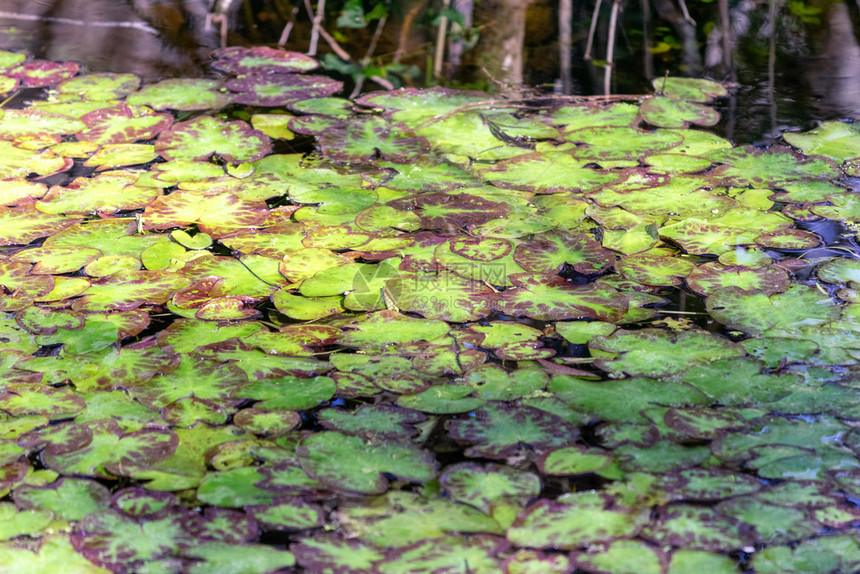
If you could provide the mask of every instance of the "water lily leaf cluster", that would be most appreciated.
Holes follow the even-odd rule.
[[[78,74],[77,67],[0,51],[0,89],[26,93],[0,115],[0,490],[0,563],[17,572],[38,572],[58,563],[80,572],[506,572],[850,572],[860,565],[857,373],[860,368],[856,175],[860,153],[854,126],[830,123],[765,150],[740,146],[700,128],[717,121],[710,101],[726,91],[713,81],[671,78],[655,82],[656,95],[625,99],[547,98],[524,102],[490,100],[487,94],[439,88],[372,93],[351,101],[336,97],[340,83],[307,73],[317,66],[308,56],[260,47],[218,50],[210,79],[170,79],[143,87],[133,74]]]

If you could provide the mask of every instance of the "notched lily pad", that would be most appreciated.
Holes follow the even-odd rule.
[[[436,465],[434,457],[428,452],[406,443],[394,442],[369,443],[360,438],[333,432],[324,432],[311,435],[303,440],[297,451],[300,461],[307,472],[329,487],[339,490],[367,494],[379,494],[387,491],[388,481],[382,473],[390,474],[407,481],[422,483],[435,477]]]

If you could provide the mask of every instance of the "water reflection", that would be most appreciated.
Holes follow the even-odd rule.
[[[134,72],[149,82],[167,77],[204,75],[211,50],[221,46],[221,34],[208,19],[212,0],[36,0],[32,1],[0,0],[0,49],[27,50],[38,57],[55,60],[73,60],[83,63],[89,71]],[[755,25],[734,29],[740,36],[734,59],[740,84],[732,99],[722,102],[722,134],[739,144],[750,143],[770,144],[786,129],[809,129],[819,120],[860,118],[860,49],[847,3],[829,4],[819,16],[823,24],[805,26],[800,29],[777,29],[774,59],[768,65],[769,26],[759,23],[767,14],[761,8],[740,14],[747,19],[757,18]],[[553,49],[541,49],[529,44],[534,72],[527,81],[551,85],[558,68]],[[643,86],[641,55],[632,54],[616,63],[616,76],[629,78],[620,84]],[[588,64],[580,58],[573,58],[573,76],[581,87],[590,86]],[[547,46],[554,46],[558,39],[550,32],[539,39]],[[231,32],[232,43],[242,42],[242,28]],[[248,1],[253,15],[262,2]],[[391,26],[386,33],[397,35],[399,29]],[[296,26],[308,24],[300,18]],[[306,44],[291,49],[306,49]]]
[[[812,91],[819,97],[815,105],[823,115],[856,118],[860,118],[860,48],[847,4],[832,4],[828,9],[826,30],[817,41],[815,55],[806,62],[806,74]]]
[[[126,2],[114,0],[0,0],[0,48],[27,51],[38,57],[53,60],[73,60],[84,64],[88,71],[134,72],[148,81],[175,76],[200,76],[213,48],[218,47],[219,41],[213,28],[205,26],[209,0],[171,0],[167,1],[137,0]]]

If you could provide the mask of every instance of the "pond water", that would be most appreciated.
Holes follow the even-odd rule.
[[[860,401],[860,249],[857,244],[860,129],[844,121],[858,114],[857,47],[848,6],[835,3],[819,14],[831,33],[809,28],[803,50],[781,46],[772,66],[759,38],[736,52],[737,86],[670,77],[656,97],[492,102],[486,94],[441,89],[370,93],[350,102],[300,54],[238,47],[211,53],[221,39],[202,14],[204,3],[35,2],[22,9],[0,0],[0,49],[28,50],[46,61],[28,64],[0,52],[0,84],[9,97],[0,124],[0,470],[0,572],[50,572],[58,562],[80,572],[562,573],[843,573],[860,571]],[[637,64],[621,59],[616,84],[644,87]],[[87,62],[83,73],[46,60]],[[578,69],[582,86],[594,73]]]

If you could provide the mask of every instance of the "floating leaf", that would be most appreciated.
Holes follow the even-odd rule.
[[[216,59],[212,64],[213,68],[235,75],[241,75],[251,73],[267,73],[265,74],[308,71],[316,68],[319,64],[312,58],[300,53],[277,50],[263,46],[258,46],[250,48],[235,46],[215,51],[213,55]]]
[[[713,126],[719,121],[719,114],[713,109],[693,102],[663,97],[656,97],[645,101],[640,107],[640,112],[645,121],[655,126],[663,128],[686,128],[692,123],[704,126]]]
[[[215,155],[234,163],[257,160],[269,154],[271,150],[269,137],[241,121],[226,122],[213,118],[204,116],[199,118],[174,124],[168,129],[161,132],[155,144],[157,153],[168,160],[206,160]]]
[[[147,85],[139,91],[128,96],[126,102],[131,105],[145,105],[158,110],[172,109],[185,111],[218,109],[230,103],[231,99],[229,95],[221,90],[221,86],[219,82],[211,80],[191,78],[169,79],[153,84]]]
[[[368,443],[361,439],[334,432],[323,432],[311,435],[302,442],[297,451],[303,467],[310,474],[331,488],[366,494],[378,494],[387,491],[388,482],[382,473],[389,473],[401,479],[416,482],[425,482],[435,476],[435,463],[430,453],[404,443],[394,442]]]
[[[842,122],[824,122],[815,128],[803,133],[788,132],[782,135],[786,141],[793,146],[800,149],[805,155],[823,155],[839,161],[844,161],[855,158],[860,157],[860,133],[854,124]]]
[[[622,507],[611,507],[611,499],[597,492],[582,492],[565,496],[562,500],[554,501],[543,499],[529,506],[519,516],[507,533],[508,539],[515,544],[533,548],[561,548],[570,549],[635,536],[645,523],[645,517],[641,511],[629,510]]]
[[[235,79],[229,80],[225,84],[228,89],[234,92],[231,99],[236,103],[259,106],[281,106],[294,101],[331,96],[341,91],[343,83],[323,76],[288,74],[274,74],[269,71],[259,71],[259,72],[244,74]],[[253,49],[268,49],[263,47]]]
[[[663,78],[656,78],[652,80],[652,84],[657,92],[666,96],[680,100],[691,102],[708,102],[714,97],[726,96],[727,92],[726,88],[719,84],[710,80],[694,78],[687,78],[670,76]]]
[[[466,451],[466,456],[479,456],[496,459],[511,456],[523,447],[542,448],[565,445],[575,440],[577,433],[575,429],[554,415],[530,407],[506,408],[501,405],[486,405],[476,411],[477,419],[454,420],[449,426],[449,435],[456,440],[472,444]]]

